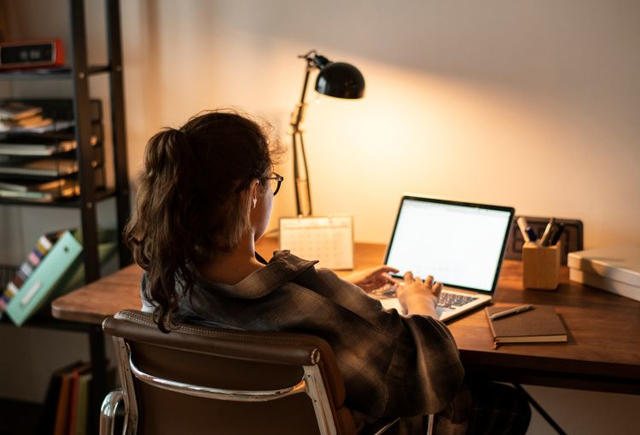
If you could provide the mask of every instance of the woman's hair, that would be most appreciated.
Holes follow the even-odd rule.
[[[273,166],[272,151],[281,151],[271,147],[267,132],[258,123],[233,111],[212,111],[195,116],[179,129],[167,128],[154,135],[146,145],[143,167],[138,177],[137,206],[124,231],[125,244],[132,250],[135,261],[147,272],[148,284],[143,290],[145,298],[156,305],[154,319],[162,332],[168,332],[180,299],[189,293],[195,282],[195,266],[221,253],[227,253],[236,248],[249,225],[250,199],[248,188],[252,180],[257,179],[265,186]]]

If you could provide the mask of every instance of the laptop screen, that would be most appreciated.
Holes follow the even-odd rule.
[[[514,212],[514,208],[439,200],[405,196],[402,200],[391,240],[387,252],[385,264],[399,269],[401,274],[409,271],[423,279],[432,274],[436,281],[448,286],[484,292],[494,292]]]

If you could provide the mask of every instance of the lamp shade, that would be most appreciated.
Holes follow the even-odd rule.
[[[362,74],[357,68],[350,64],[342,62],[330,62],[321,68],[317,78],[315,87],[316,91],[322,94],[334,97],[348,99],[355,99],[362,98],[364,94],[365,84],[364,78]]]

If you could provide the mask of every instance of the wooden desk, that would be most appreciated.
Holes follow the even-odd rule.
[[[468,375],[479,376],[499,381],[635,394],[640,394],[640,303],[568,281],[568,269],[563,268],[560,288],[554,292],[523,290],[521,281],[522,273],[521,262],[505,260],[494,301],[508,303],[529,303],[555,306],[570,331],[569,343],[505,345],[495,350],[484,310],[480,309],[448,324],[458,345]],[[55,300],[52,304],[53,316],[60,319],[99,324],[104,318],[124,309],[140,309],[139,287],[142,271],[135,264]],[[384,256],[384,245],[357,243],[355,251],[355,268],[360,269],[380,264]],[[268,259],[276,245],[275,239],[263,239],[256,249]],[[342,276],[350,272],[339,272]]]

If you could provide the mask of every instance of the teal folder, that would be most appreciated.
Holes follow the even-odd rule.
[[[65,231],[57,241],[38,266],[20,288],[18,292],[8,304],[6,312],[16,325],[20,326],[48,300],[52,290],[54,290],[57,284],[78,257],[82,251],[82,246],[70,231]]]

